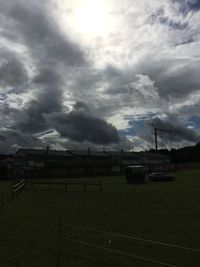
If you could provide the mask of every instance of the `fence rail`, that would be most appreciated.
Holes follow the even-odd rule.
[[[6,204],[11,201],[12,201],[17,197],[19,193],[23,192],[26,187],[26,181],[24,180],[17,180],[19,181],[15,181],[12,185],[11,190],[11,194],[10,196],[10,191],[5,193],[5,192],[2,193],[1,202],[1,206],[3,210],[6,208]]]
[[[102,192],[103,190],[103,182],[101,181],[85,181],[77,182],[71,181],[57,182],[52,181],[50,182],[37,181],[25,180],[20,180],[15,182],[14,182],[11,188],[11,195],[7,196],[7,194],[3,193],[0,201],[0,206],[2,206],[2,209],[5,209],[6,205],[8,202],[13,200],[22,192],[26,189],[32,190],[34,189],[34,185],[48,185],[48,191],[49,191],[53,190],[53,186],[58,185],[59,185],[63,186],[65,191],[69,190],[69,186],[76,186],[78,185],[82,187],[84,192],[86,192],[89,186],[95,186],[99,188],[99,192]]]
[[[69,190],[69,186],[78,186],[78,185],[82,186],[84,192],[88,190],[86,189],[90,186],[94,186],[99,187],[99,191],[102,192],[103,188],[103,182],[101,181],[90,181],[72,182],[73,181],[57,182],[52,181],[50,182],[36,181],[32,181],[26,180],[26,185],[30,185],[30,187],[27,186],[27,188],[33,190],[35,185],[46,185],[48,186],[48,190],[51,191],[53,186],[58,185],[63,186],[65,191]]]
[[[26,185],[26,181],[25,180],[21,180],[19,181],[18,181],[12,185],[12,199],[16,198],[14,197],[16,196],[25,189]]]

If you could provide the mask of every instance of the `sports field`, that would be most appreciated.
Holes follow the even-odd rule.
[[[196,170],[175,173],[176,178],[174,182],[147,183],[140,185],[128,185],[124,177],[103,177],[93,178],[97,180],[103,180],[103,193],[99,192],[98,188],[90,186],[85,193],[80,186],[70,186],[67,191],[61,186],[53,186],[50,192],[47,185],[36,185],[34,190],[27,190],[20,194],[15,200],[8,203],[5,209],[0,209],[0,267],[12,266],[25,267],[56,267],[87,266],[95,267],[104,266],[134,266],[138,267],[149,266],[170,266],[191,267],[200,266],[200,171]],[[9,183],[1,182],[1,192],[9,192]]]

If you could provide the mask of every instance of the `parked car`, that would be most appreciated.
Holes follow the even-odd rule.
[[[163,172],[156,172],[149,174],[148,179],[148,180],[153,181],[172,181],[176,178],[175,177],[167,173]]]

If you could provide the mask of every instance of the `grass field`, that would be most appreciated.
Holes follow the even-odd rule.
[[[10,266],[49,267],[57,266],[57,249],[60,245],[60,267],[71,266],[89,266],[93,267],[106,266],[134,266],[138,267],[149,266],[170,266],[191,267],[200,266],[200,210],[199,206],[200,200],[200,171],[196,170],[175,173],[176,178],[174,182],[148,183],[141,185],[131,185],[127,184],[124,177],[99,177],[94,179],[104,181],[102,194],[96,188],[90,187],[85,193],[80,186],[73,186],[67,191],[57,185],[50,193],[47,186],[38,186],[32,191],[27,190],[21,194],[13,201],[8,203],[6,209],[0,211],[0,238],[1,242],[0,251],[0,267],[6,267]],[[58,218],[61,217],[62,223],[60,229],[62,238],[59,245],[57,238]],[[4,182],[0,184],[0,192],[8,192],[10,185]],[[154,241],[163,243],[155,243]]]

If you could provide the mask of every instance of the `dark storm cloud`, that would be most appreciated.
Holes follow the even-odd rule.
[[[74,110],[80,110],[81,111],[82,110],[84,112],[90,112],[90,110],[88,106],[85,102],[79,101],[77,101],[74,105]]]
[[[11,87],[11,91],[14,91],[15,93],[19,93],[23,90],[23,85],[28,81],[28,77],[27,72],[22,62],[12,53],[7,50],[2,50],[0,54],[1,57],[0,62],[0,87]]]
[[[37,147],[42,147],[42,145],[41,141],[33,136],[27,135],[14,130],[9,129],[5,130],[1,130],[1,136],[5,137],[3,142],[0,142],[0,148],[2,153],[11,152],[9,149],[12,147],[12,148],[16,148],[16,149],[20,147],[28,148]]]
[[[0,120],[0,132],[2,128],[3,129],[16,129],[17,126],[19,121],[23,121],[24,117],[24,113],[22,113],[19,109],[12,107],[10,107],[7,103],[3,102],[1,106],[0,104],[0,115],[1,113]]]
[[[25,1],[19,1],[7,6],[7,16],[15,22],[13,27],[17,30],[19,35],[24,41],[30,50],[30,53],[34,54],[36,57],[40,56],[40,61],[51,62],[58,61],[69,66],[81,65],[86,63],[83,53],[78,45],[69,40],[69,38],[62,33],[57,24],[49,9],[52,3],[48,2],[32,1],[27,0]]]
[[[158,88],[158,93],[160,97],[169,100],[174,100],[184,98],[190,94],[194,92],[199,90],[200,86],[200,75],[199,77],[200,60],[192,61],[186,58],[163,59],[153,58],[157,55],[149,55],[149,58],[142,62],[138,66],[138,71],[144,74],[150,76],[151,80],[155,81],[155,87]]]
[[[111,65],[108,65],[103,71],[104,76],[109,79],[109,78],[113,78],[118,76],[121,75],[122,71],[119,69]]]
[[[171,131],[172,132],[166,132],[160,131],[159,130],[158,135],[165,140],[175,142],[179,142],[183,140],[184,140],[192,142],[199,142],[200,138],[200,135],[198,134],[193,130],[188,128],[177,120],[174,115],[170,115],[167,119],[163,120],[159,119],[161,118],[156,118],[152,120],[149,124],[156,128],[158,128]]]
[[[18,129],[23,132],[28,133],[37,133],[43,131],[47,129],[46,122],[46,121],[43,114],[41,110],[41,103],[36,100],[32,100],[34,101],[29,102],[27,109],[24,110],[25,116],[25,118],[23,122],[18,122],[16,126],[16,129]]]
[[[187,114],[187,118],[188,117],[198,116],[199,114],[200,106],[200,102],[196,103],[192,103],[191,105],[184,105],[178,110],[177,115],[180,114]]]
[[[36,86],[38,90],[36,96],[36,100],[32,100],[28,102],[26,107],[23,112],[26,114],[25,118],[23,122],[18,123],[18,128],[23,132],[31,133],[35,133],[47,130],[48,127],[45,119],[44,114],[48,114],[52,112],[58,112],[62,110],[63,92],[61,88],[62,82],[62,78],[56,73],[57,72],[47,68],[40,71],[40,73],[35,77],[33,82]]]
[[[68,113],[61,113],[55,114],[50,116],[50,124],[60,133],[62,137],[66,137],[72,140],[79,142],[86,141],[97,144],[108,144],[115,143],[119,142],[119,138],[117,129],[113,126],[102,119],[96,117],[92,115],[83,103],[75,103],[74,109]]]
[[[33,82],[38,88],[37,100],[40,105],[39,110],[44,113],[48,113],[52,112],[59,111],[62,109],[63,96],[63,91],[62,89],[63,85],[63,81],[61,77],[56,71],[56,70],[51,69],[47,68],[40,71],[40,72],[35,78]]]
[[[5,136],[1,135],[0,136],[0,142],[2,142],[6,141],[7,138]]]
[[[55,78],[58,86],[58,76],[66,75],[70,72],[73,67],[79,67],[87,64],[84,53],[79,46],[71,41],[61,30],[52,14],[51,10],[52,6],[50,1],[46,1],[42,2],[38,1],[34,1],[25,0],[27,1],[18,0],[17,2],[9,1],[5,3],[0,3],[0,21],[7,30],[7,32],[15,33],[18,37],[13,39],[17,45],[21,45],[25,46],[27,55],[31,56],[33,67],[33,71],[37,73],[39,82],[43,86],[49,85],[50,75],[44,73],[43,69],[47,68],[51,69],[51,80],[54,85],[56,83],[52,80]],[[14,63],[12,70],[13,73],[19,74],[19,72],[23,66],[17,66]],[[19,80],[22,75],[16,75],[15,79],[18,79],[21,84],[23,84],[23,79]],[[29,62],[22,62],[26,66]],[[7,17],[9,17],[9,24],[7,21]],[[39,74],[40,70],[42,74]],[[31,83],[28,89],[31,87]],[[55,72],[55,75],[52,73]]]
[[[17,145],[25,147],[36,145],[41,145],[41,142],[33,135],[48,130],[51,126],[46,123],[45,115],[54,112],[61,112],[63,108],[63,103],[64,97],[63,92],[65,88],[64,78],[75,68],[87,65],[84,53],[80,47],[69,39],[60,29],[52,12],[52,8],[51,1],[38,1],[22,0],[12,1],[0,2],[0,18],[2,38],[10,42],[10,50],[7,50],[4,61],[0,62],[0,75],[1,79],[0,84],[2,86],[6,84],[13,87],[13,92],[17,94],[17,88],[20,94],[24,88],[25,92],[31,91],[33,97],[16,111],[8,105],[3,105],[1,109],[4,119],[4,128],[8,127],[6,133],[7,145]],[[30,61],[26,61],[19,57],[23,56],[24,50]],[[29,63],[31,66],[31,76],[26,70]],[[18,52],[23,46],[23,51],[16,54],[15,47],[18,47]],[[29,85],[27,86],[27,80],[29,80]]]

